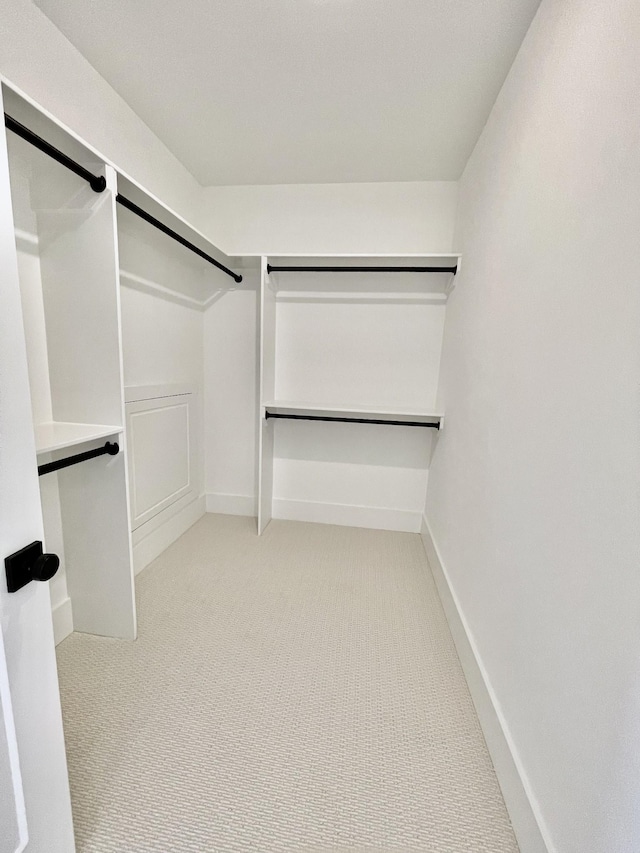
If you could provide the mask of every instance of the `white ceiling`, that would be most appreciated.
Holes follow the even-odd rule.
[[[541,0],[184,0],[175,3],[170,0],[36,0],[37,4],[203,185],[432,180],[458,179]]]

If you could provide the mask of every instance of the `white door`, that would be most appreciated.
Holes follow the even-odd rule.
[[[43,536],[24,337],[14,238],[5,135],[0,131],[0,624],[1,628],[0,657],[0,853],[72,853],[74,846],[48,584],[32,582],[14,594],[7,592],[3,558]]]
[[[8,676],[3,640],[0,633],[0,806],[0,843],[5,851],[21,851],[25,849],[28,837],[23,792]]]

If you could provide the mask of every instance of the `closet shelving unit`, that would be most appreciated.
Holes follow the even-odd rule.
[[[35,439],[46,548],[60,556],[61,568],[50,584],[56,634],[64,636],[71,629],[132,640],[136,634],[135,598],[133,589],[123,426],[122,376],[115,201],[116,173],[89,149],[5,85],[2,89],[18,266],[21,289]],[[113,452],[118,446],[118,453],[102,453],[107,439]],[[59,470],[56,464],[64,458],[72,462]]]
[[[37,298],[42,301],[46,324],[54,331],[48,344],[46,366],[41,362],[40,391],[45,390],[46,406],[34,401],[36,451],[40,455],[116,434],[123,428],[114,417],[110,424],[88,420],[91,414],[116,415],[117,411],[111,405],[97,406],[91,388],[100,386],[87,375],[91,369],[87,359],[77,357],[73,347],[94,332],[99,324],[89,310],[86,326],[78,318],[94,299],[92,280],[80,290],[75,279],[89,274],[91,240],[109,218],[108,197],[103,164],[94,161],[73,142],[65,144],[82,163],[65,154],[38,134],[35,128],[59,142],[60,131],[10,92],[5,92],[5,102],[11,114],[5,111],[18,248],[27,247],[38,266],[43,287]],[[91,353],[98,357],[92,366],[99,371],[102,366],[100,353]],[[108,305],[99,302],[99,309],[106,309],[108,318]],[[19,114],[31,127],[15,119]],[[37,358],[31,353],[32,367]],[[102,278],[100,272],[91,278]]]
[[[234,286],[241,286],[237,269],[244,261],[227,257],[193,226],[129,178],[121,174],[96,151],[5,81],[0,79],[11,186],[37,458],[33,462],[39,469],[46,549],[59,554],[62,568],[50,583],[56,628],[56,607],[64,608],[63,636],[71,630],[71,609],[74,630],[121,638],[136,638],[136,620],[127,472],[117,211],[127,206],[129,215],[143,216],[147,223],[194,252]],[[57,471],[55,463],[63,459],[72,463]]]
[[[262,533],[274,514],[274,478],[278,455],[276,423],[290,421],[320,424],[331,430],[333,424],[378,425],[382,431],[419,428],[413,432],[436,433],[443,425],[444,413],[435,409],[444,309],[462,259],[459,254],[426,255],[264,256],[261,261],[259,444],[258,533]],[[346,443],[359,440],[356,434],[345,438]]]

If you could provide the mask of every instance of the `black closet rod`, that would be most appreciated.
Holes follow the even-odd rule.
[[[5,127],[73,172],[87,181],[95,192],[100,193],[106,189],[106,180],[104,176],[95,175],[45,140],[4,112]]]
[[[66,457],[56,461],[38,466],[38,475],[41,476],[88,460],[106,454],[113,456],[119,454],[119,447],[118,443],[114,443],[106,442],[104,446],[99,448],[74,455],[75,456]]]
[[[117,202],[162,232],[210,263],[231,277],[239,284],[243,279],[242,275],[237,274],[222,264],[174,231],[131,201],[122,195],[118,193],[116,197]]]
[[[352,272],[415,273],[452,273],[455,275],[457,271],[457,265],[452,267],[416,266],[274,266],[267,264],[267,270],[268,274],[275,272]]]
[[[265,419],[271,419],[269,418],[332,422],[372,424],[418,427],[440,429],[439,422],[430,423],[411,421],[403,421],[376,419],[364,419],[348,417],[327,416],[305,415],[301,415],[266,412]]]
[[[4,116],[6,128],[22,138],[67,168],[87,181],[95,192],[100,193],[106,188],[106,180],[104,176],[95,175],[5,112]],[[242,276],[237,274],[194,245],[119,193],[115,199],[121,204],[178,242],[232,277],[238,283],[242,281]]]

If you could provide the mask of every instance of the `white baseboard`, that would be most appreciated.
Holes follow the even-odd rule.
[[[272,518],[376,529],[419,533],[421,523],[421,513],[394,509],[352,505],[332,504],[319,502],[292,500],[273,498]]]
[[[512,740],[507,725],[474,641],[434,539],[427,519],[423,516],[420,531],[429,562],[477,713],[520,849],[521,853],[555,853],[555,849],[551,843]]]
[[[176,512],[170,515],[171,506],[147,523],[153,527],[145,533],[146,524],[139,527],[134,533],[133,555],[134,571],[136,575],[159,555],[205,514],[205,498],[203,494]],[[158,526],[158,520],[165,513],[169,514],[164,522]]]
[[[256,496],[218,493],[206,493],[206,509],[207,513],[218,513],[222,514],[253,517],[257,516],[257,501]]]
[[[54,637],[55,645],[57,645],[73,632],[73,622],[71,599],[67,596],[65,599],[52,609]]]

